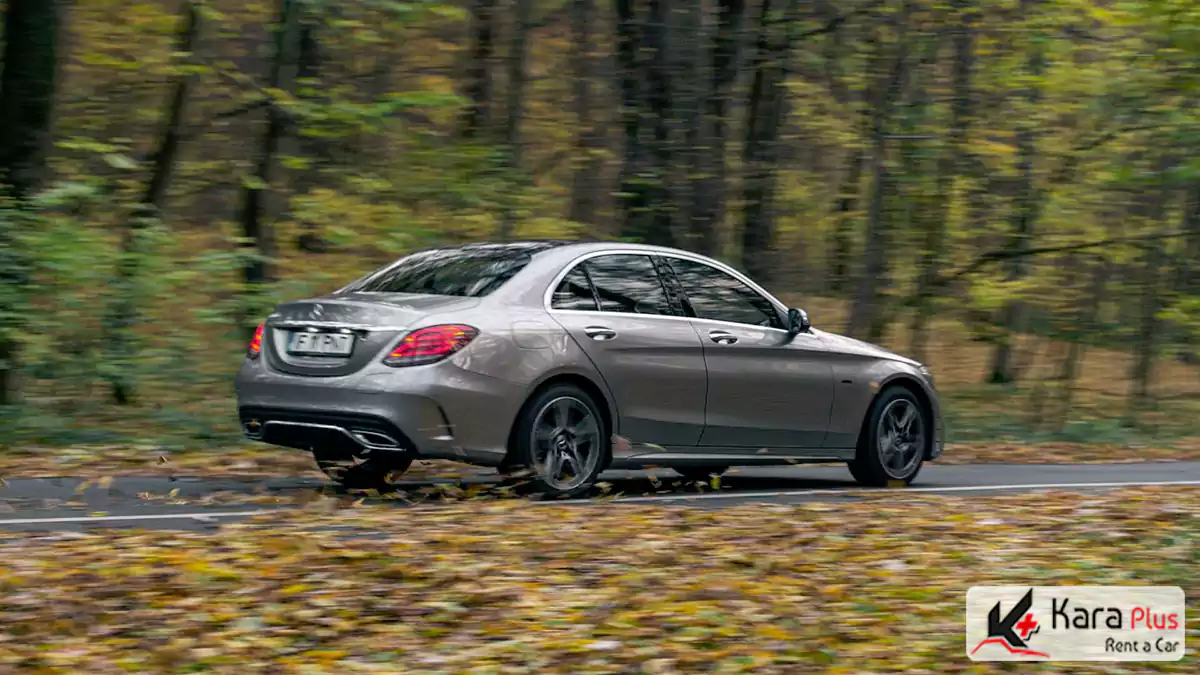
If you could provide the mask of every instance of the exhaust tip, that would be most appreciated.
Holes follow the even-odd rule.
[[[400,443],[389,435],[379,432],[363,430],[354,430],[350,433],[356,440],[367,448],[390,449],[396,449],[400,447]]]
[[[264,426],[258,419],[252,419],[243,423],[243,431],[246,436],[252,439],[261,439],[264,432]]]

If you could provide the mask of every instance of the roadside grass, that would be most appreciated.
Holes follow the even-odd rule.
[[[609,504],[569,507],[509,501],[404,509],[330,499],[211,532],[0,533],[0,671],[97,674],[126,672],[301,673],[413,672],[448,673],[805,673],[1194,672],[1200,531],[1200,488],[1160,488],[1096,494],[1058,493],[961,498],[887,494],[857,502],[742,506],[724,510]],[[970,585],[1179,585],[1188,596],[1190,650],[1182,662],[1155,664],[1059,664],[1008,666],[970,662],[965,655],[963,606]]]

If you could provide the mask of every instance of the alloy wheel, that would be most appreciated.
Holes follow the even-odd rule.
[[[535,469],[543,481],[554,490],[568,491],[580,486],[594,470],[602,454],[602,447],[600,443],[600,425],[589,407],[582,400],[569,396],[559,396],[546,403],[537,414],[533,426],[531,444]]]
[[[880,464],[890,478],[900,480],[907,478],[919,462],[925,447],[925,425],[923,415],[915,402],[905,398],[897,398],[888,404],[879,419],[876,435]]]

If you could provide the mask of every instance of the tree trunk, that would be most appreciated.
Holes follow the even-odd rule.
[[[0,182],[6,186],[18,205],[37,191],[46,178],[54,95],[56,86],[62,0],[8,0],[5,16],[3,73],[0,79]],[[0,406],[19,402],[19,343],[16,336],[24,325],[20,307],[20,295],[26,292],[29,281],[29,262],[18,233],[19,219],[0,217]]]
[[[245,247],[253,249],[243,266],[243,276],[250,299],[256,299],[264,285],[273,279],[269,261],[276,256],[276,243],[267,208],[275,172],[276,155],[290,124],[285,113],[276,103],[268,107],[268,122],[259,147],[254,173],[244,181],[243,200],[240,218]],[[296,72],[299,30],[300,0],[280,0],[280,8],[275,56],[271,68],[269,87],[288,93],[292,91]],[[243,318],[241,326],[252,337],[255,326],[248,316]]]
[[[616,25],[617,43],[616,47],[617,73],[620,80],[623,153],[618,180],[618,210],[619,230],[623,236],[636,236],[649,228],[642,224],[649,207],[649,181],[647,174],[650,170],[647,145],[643,139],[645,126],[642,122],[644,110],[643,92],[645,85],[642,66],[644,59],[641,47],[643,30],[634,0],[616,0]]]
[[[1182,245],[1182,249],[1176,264],[1175,279],[1175,291],[1180,298],[1191,299],[1200,296],[1200,180],[1194,180],[1186,189],[1184,201],[1183,230],[1188,233]],[[1196,363],[1200,354],[1196,347],[1196,338],[1191,333],[1192,329],[1185,327],[1181,333],[1181,346],[1177,356],[1182,362],[1192,364]]]
[[[832,291],[842,292],[851,276],[850,264],[851,250],[851,231],[853,227],[853,218],[861,182],[864,162],[864,152],[856,147],[849,151],[849,166],[838,192],[832,250]]]
[[[152,158],[153,167],[145,192],[137,210],[128,221],[122,234],[121,255],[115,282],[114,304],[108,321],[106,346],[108,353],[107,363],[112,367],[107,377],[114,402],[120,405],[131,403],[135,395],[135,382],[128,366],[137,355],[137,347],[133,330],[139,320],[139,301],[137,286],[143,252],[141,242],[144,230],[152,221],[163,217],[166,199],[181,142],[189,92],[196,78],[192,73],[183,72],[176,76],[157,148]],[[178,37],[177,53],[191,57],[199,32],[199,15],[193,0],[185,0],[182,8],[183,20]]]
[[[579,152],[572,183],[569,220],[594,226],[599,225],[597,212],[603,186],[604,160],[602,153],[606,134],[601,119],[597,116],[594,89],[597,78],[596,46],[592,31],[597,14],[595,0],[571,0],[570,21],[575,50],[573,54],[575,82],[575,110],[579,133],[577,144]]]
[[[638,238],[646,243],[671,247],[675,243],[673,231],[674,205],[670,202],[675,193],[670,182],[670,169],[672,162],[672,90],[670,78],[671,37],[668,28],[671,0],[649,0],[648,24],[644,32],[644,49],[651,54],[647,72],[646,107],[654,123],[653,128],[652,159],[653,165],[649,199],[651,207],[648,219],[644,221],[649,230],[639,233]]]
[[[910,232],[927,232],[931,227],[931,197],[927,194],[924,176],[935,174],[934,159],[936,155],[918,134],[924,128],[932,101],[929,82],[942,43],[941,34],[933,33],[911,37],[911,42],[918,47],[920,56],[905,68],[906,74],[901,78],[902,90],[908,90],[893,116],[893,126],[900,137],[894,151],[895,161],[885,164],[883,191],[881,241],[885,253],[876,277],[876,297],[882,299],[894,283],[892,272],[896,235]],[[903,303],[877,301],[877,308],[867,328],[866,339],[871,342],[882,341],[892,323],[903,309]]]
[[[886,141],[882,131],[875,131],[870,158],[872,167],[872,194],[868,209],[868,217],[864,248],[864,263],[858,279],[847,330],[848,335],[865,339],[877,322],[883,273],[886,267],[887,241],[890,235],[884,215],[885,201],[892,182],[891,174],[887,165],[887,154]]]
[[[490,73],[494,52],[494,26],[497,4],[497,0],[473,0],[471,9],[472,23],[469,59],[464,78],[466,82],[466,97],[469,102],[464,114],[462,125],[462,135],[467,138],[473,138],[485,133],[492,123],[492,85]]]
[[[528,38],[533,0],[515,0],[514,33],[507,61],[508,88],[506,99],[506,113],[504,135],[506,165],[513,192],[506,197],[500,225],[499,238],[503,241],[513,237],[516,222],[515,193],[524,182],[521,178],[522,172],[522,150],[521,125],[524,115],[524,95],[527,76],[526,65],[528,50]]]
[[[835,293],[843,293],[851,281],[852,236],[865,159],[865,149],[856,146],[849,148],[846,157],[848,163],[838,188],[834,210],[834,227],[829,248],[830,280],[829,289]],[[843,67],[848,59],[843,50],[842,32],[838,31],[825,43],[822,56],[824,74],[834,99],[838,105],[856,118],[855,129],[863,138],[869,134],[870,118],[868,105],[854,111],[851,92],[843,73]],[[868,76],[881,66],[884,52],[875,38],[873,53],[868,62],[867,70]],[[824,20],[832,21],[839,15],[839,9],[830,2],[821,2],[818,7]],[[870,92],[868,86],[865,96],[870,99]]]
[[[916,303],[911,331],[910,351],[914,359],[922,360],[926,357],[927,323],[932,312],[934,284],[945,253],[948,227],[947,221],[955,180],[963,168],[962,156],[965,150],[971,112],[971,83],[974,43],[971,25],[975,14],[967,11],[969,0],[955,0],[952,6],[959,20],[954,26],[951,38],[954,57],[952,76],[952,94],[950,126],[946,142],[938,161],[935,201],[929,216],[923,253],[920,262]]]
[[[878,96],[868,103],[872,112],[871,122],[873,191],[869,207],[863,267],[858,278],[847,333],[855,337],[865,337],[879,325],[880,293],[887,262],[889,233],[884,208],[893,179],[887,163],[886,126],[892,115],[892,111],[903,87],[908,68],[907,30],[912,4],[907,2],[898,18],[895,56],[888,73],[883,75],[885,84],[876,88]]]
[[[787,108],[786,78],[789,70],[789,59],[795,36],[792,21],[782,22],[772,18],[771,0],[763,0],[754,61],[752,66],[753,78],[747,105],[747,129],[743,152],[744,175],[743,192],[742,267],[761,284],[770,284],[774,279],[774,202],[780,145],[779,139]],[[799,0],[790,0],[784,15],[794,20],[800,4]],[[781,28],[772,28],[773,24],[784,23]]]
[[[1143,243],[1143,264],[1140,274],[1142,287],[1137,339],[1131,373],[1132,384],[1129,411],[1131,421],[1135,421],[1138,414],[1149,409],[1153,403],[1152,389],[1155,363],[1159,352],[1160,325],[1159,314],[1163,307],[1162,286],[1162,271],[1166,264],[1164,241],[1160,239],[1151,239]],[[1143,203],[1141,209],[1161,232],[1167,229],[1165,218],[1172,191],[1168,174],[1171,167],[1171,159],[1164,156],[1157,167],[1161,189],[1157,193],[1148,189],[1134,198]]]
[[[716,32],[712,41],[709,60],[711,66],[709,87],[706,94],[700,128],[695,185],[694,207],[692,211],[690,228],[695,248],[698,252],[708,255],[716,255],[719,243],[719,228],[724,217],[727,170],[726,155],[728,146],[730,106],[733,96],[741,54],[741,36],[745,7],[745,0],[719,0]]]
[[[704,230],[712,231],[712,227],[698,228],[694,221],[698,212],[704,166],[707,162],[706,143],[702,142],[704,114],[712,79],[708,45],[712,42],[703,21],[704,8],[700,2],[682,2],[673,6],[668,23],[671,51],[668,58],[671,97],[668,116],[669,152],[668,182],[671,225],[680,224],[678,239],[695,251],[703,245]]]
[[[324,58],[319,29],[334,17],[335,7],[326,7],[321,14],[309,7],[301,21],[296,73],[297,98],[315,104],[325,103],[327,99],[320,93],[324,89],[320,79]],[[306,194],[322,184],[323,170],[333,161],[332,144],[329,139],[313,137],[305,134],[303,129],[298,129],[295,139],[299,154],[306,160],[306,166],[291,174],[294,194]],[[302,231],[297,237],[296,245],[300,250],[310,253],[324,253],[330,249],[330,244],[311,221],[301,222]]]
[[[1034,169],[1039,134],[1034,121],[1027,115],[1019,123],[1016,135],[1018,160],[1017,167],[1019,182],[1017,203],[1014,209],[1010,248],[1019,253],[1031,247],[1041,206],[1042,192],[1038,187]],[[1028,319],[1028,307],[1019,299],[1007,303],[1001,314],[1001,332],[994,350],[987,382],[1001,384],[1015,382],[1019,375],[1014,363],[1014,336],[1026,330]],[[1024,96],[1030,114],[1040,104],[1042,93],[1040,79],[1046,67],[1044,48],[1039,42],[1029,47],[1025,68],[1033,80],[1026,88]],[[1028,274],[1028,258],[1019,256],[1011,259],[1007,266],[1006,281],[1017,282]],[[1027,10],[1033,10],[1034,0],[1023,2]]]
[[[649,0],[645,23],[638,21],[633,0],[617,0],[618,28],[618,59],[622,73],[623,109],[625,132],[625,160],[621,169],[620,186],[621,201],[620,232],[623,237],[655,245],[673,245],[671,191],[668,181],[671,162],[671,93],[669,85],[668,34],[667,30],[668,0]]]
[[[1079,365],[1085,353],[1085,339],[1094,333],[1108,281],[1110,263],[1105,259],[1092,262],[1092,274],[1091,285],[1085,306],[1075,319],[1076,331],[1070,338],[1069,350],[1063,363],[1059,378],[1060,382],[1058,427],[1060,432],[1068,421],[1079,371]]]

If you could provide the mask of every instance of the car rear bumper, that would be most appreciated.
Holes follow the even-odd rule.
[[[376,452],[394,452],[420,459],[444,459],[495,466],[501,463],[506,453],[508,432],[523,398],[523,387],[458,368],[452,362],[398,369],[372,365],[358,373],[339,377],[306,377],[276,372],[260,359],[245,361],[236,379],[239,416],[248,439],[303,449],[329,443]]]

